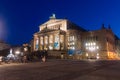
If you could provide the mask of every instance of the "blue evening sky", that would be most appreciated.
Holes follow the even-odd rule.
[[[88,30],[95,30],[100,29],[102,24],[104,23],[106,27],[110,24],[113,31],[119,38],[120,36],[120,0],[0,0],[0,38],[5,40],[7,43],[12,44],[22,44],[28,42],[32,39],[34,33],[38,31],[39,30],[38,26],[48,20],[49,20],[49,16],[50,16],[54,13],[55,13],[57,18],[66,18],[84,28]]]

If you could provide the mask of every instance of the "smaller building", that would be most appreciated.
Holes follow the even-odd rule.
[[[113,59],[117,58],[114,56],[116,55],[115,48],[116,45],[115,44],[116,40],[115,42],[115,38],[114,34],[110,28],[105,28],[103,24],[102,27],[100,30],[90,31],[88,31],[84,33],[83,34],[82,39],[83,39],[82,43],[83,49],[81,49],[85,52],[85,56],[88,58],[93,58],[100,59],[98,58],[103,59]]]
[[[0,40],[0,56],[6,56],[8,53],[11,46],[3,41],[4,40]]]
[[[117,58],[120,59],[120,40],[115,34],[115,50]]]
[[[5,49],[9,49],[10,47],[10,45],[1,40],[0,41],[0,51]]]

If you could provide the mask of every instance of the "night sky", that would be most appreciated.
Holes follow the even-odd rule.
[[[57,18],[66,18],[71,21],[79,25],[88,30],[96,30],[100,29],[102,24],[104,23],[106,27],[110,24],[113,31],[119,38],[120,36],[120,0],[0,0],[0,39],[2,39],[6,41],[8,43],[14,45],[18,45],[29,42],[32,38],[34,33],[38,31],[39,29],[39,25],[47,21],[52,14],[55,13]]]

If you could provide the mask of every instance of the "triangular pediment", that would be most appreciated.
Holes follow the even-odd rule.
[[[41,26],[43,26],[47,24],[47,25],[51,24],[62,21],[65,19],[51,19],[46,22],[40,25]]]

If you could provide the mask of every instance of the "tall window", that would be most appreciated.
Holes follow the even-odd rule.
[[[50,35],[49,38],[49,43],[53,43],[53,35]]]
[[[35,45],[35,50],[38,50],[39,48],[39,40],[40,39],[36,38]]]
[[[86,42],[85,44],[86,50],[93,51],[100,49],[99,48],[99,46],[95,43],[97,42]]]
[[[75,53],[74,49],[75,51],[75,36],[74,35],[70,35],[68,38],[68,53],[69,55],[73,55]]]
[[[87,36],[86,39],[86,41],[98,41],[98,36]]]
[[[63,50],[64,48],[64,35],[60,35],[60,49]]]
[[[44,50],[48,50],[48,37],[46,35],[43,40],[44,40]]]
[[[48,44],[48,38],[49,37],[45,36],[45,44]]]
[[[64,41],[64,35],[60,35],[60,42],[63,43]]]
[[[68,39],[68,41],[74,41],[75,40],[74,36],[69,36]]]
[[[53,50],[53,35],[50,35],[49,38],[49,50]]]
[[[55,39],[54,46],[55,49],[59,49],[60,44],[59,41],[59,35],[55,35]]]
[[[40,37],[40,44],[43,45],[43,37]]]
[[[75,37],[73,36],[69,36],[68,39],[68,49],[70,50],[74,50],[75,48]]]

